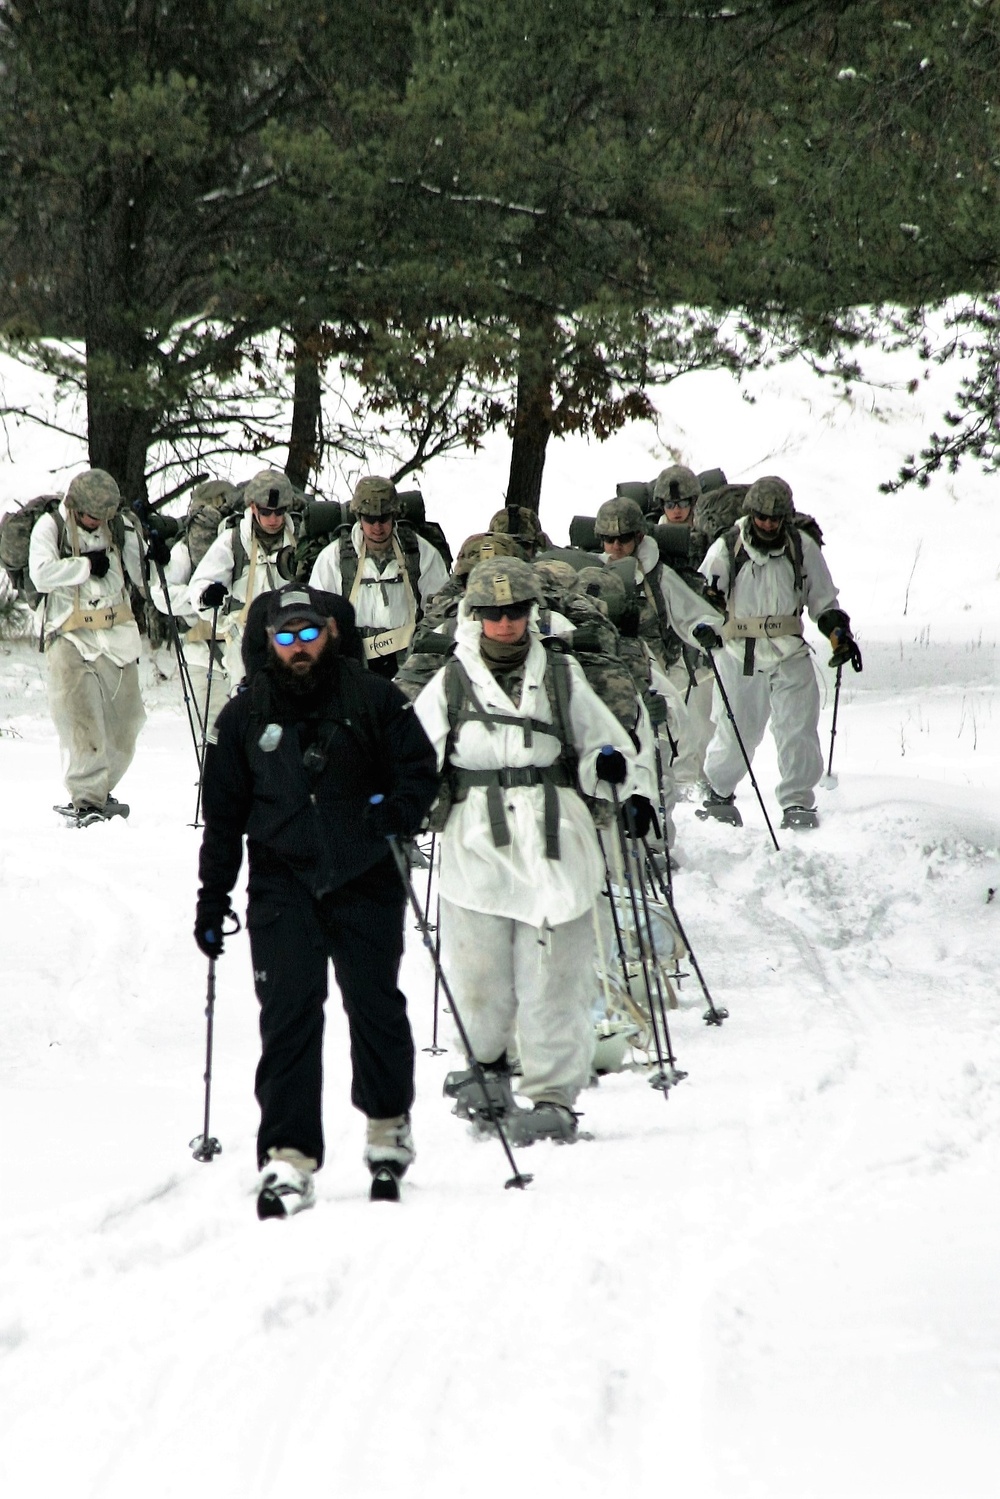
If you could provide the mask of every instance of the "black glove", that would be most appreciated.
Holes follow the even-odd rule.
[[[200,603],[203,608],[215,608],[222,605],[227,596],[228,590],[222,582],[217,581],[208,585],[202,592]]]
[[[158,532],[150,529],[146,546],[146,553],[149,560],[152,564],[164,567],[170,562],[171,556],[170,548],[165,538]]]
[[[639,794],[633,794],[626,802],[625,828],[628,836],[640,840],[647,836],[651,828],[655,829],[658,838],[660,831],[654,808],[648,798]]]
[[[651,724],[654,728],[664,726],[668,720],[668,712],[665,698],[654,690],[650,690],[643,698]]]
[[[217,908],[213,910],[203,910],[199,908],[196,917],[194,932],[196,944],[205,956],[213,960],[222,955],[224,948],[224,934],[223,927],[226,916],[230,914],[228,908],[220,912]]]
[[[90,565],[92,576],[101,579],[109,572],[110,560],[106,550],[101,549],[87,554]]]
[[[402,838],[409,837],[413,831],[410,821],[397,802],[384,798],[376,803],[369,802],[362,813],[362,822],[369,835],[375,838],[387,838],[391,836]]]
[[[859,648],[850,631],[842,626],[831,632],[830,640],[833,647],[833,653],[829,662],[830,668],[838,668],[850,662],[855,672],[861,672],[863,668],[862,656]]]
[[[723,647],[724,643],[722,636],[710,625],[705,622],[696,626],[692,631],[693,637],[704,651],[709,652]]]
[[[623,754],[609,746],[605,746],[598,754],[596,760],[596,774],[599,779],[615,785],[622,785],[627,777],[627,764]]]

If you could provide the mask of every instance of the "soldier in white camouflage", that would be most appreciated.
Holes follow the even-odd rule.
[[[408,652],[425,605],[448,581],[447,567],[440,553],[411,527],[399,521],[401,505],[395,484],[384,476],[367,475],[358,480],[350,505],[355,522],[349,533],[346,529],[318,555],[309,578],[310,586],[346,597],[354,608],[369,668],[388,678],[395,677]]]
[[[143,571],[139,543],[130,518],[120,515],[121,497],[115,478],[101,469],[90,469],[73,478],[58,509],[40,517],[31,533],[28,568],[33,585],[44,598],[42,636],[47,660],[50,709],[60,739],[69,804],[55,809],[77,826],[86,826],[127,814],[130,808],[112,795],[132,761],[138,734],[146,718],[137,677],[140,640],[129,599],[128,578],[143,588]]]
[[[453,800],[441,837],[440,885],[442,957],[474,1051],[516,1144],[549,1137],[568,1141],[577,1138],[576,1097],[589,1080],[594,1044],[592,1001],[593,906],[604,883],[604,859],[581,792],[611,800],[609,780],[617,781],[621,798],[634,797],[635,816],[650,816],[649,778],[629,736],[590,687],[577,661],[543,644],[537,627],[538,581],[531,567],[517,559],[494,559],[473,569],[461,608],[454,655],[418,697],[414,709],[437,752]],[[463,1118],[481,1117],[484,1102],[480,1082],[471,1072],[452,1075],[445,1087]],[[530,1111],[514,1107],[507,1057],[517,1033],[522,1071],[519,1092],[534,1105]]]

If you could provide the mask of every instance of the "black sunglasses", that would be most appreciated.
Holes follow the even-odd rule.
[[[530,614],[533,604],[531,600],[502,606],[476,606],[475,613],[478,618],[492,622],[498,622],[505,617],[509,620],[515,621],[527,618]]]
[[[616,543],[627,544],[635,540],[637,533],[621,533],[613,535],[605,534],[600,537],[601,543]]]

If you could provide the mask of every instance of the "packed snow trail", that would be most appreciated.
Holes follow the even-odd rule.
[[[1000,1382],[996,1191],[1000,1090],[993,973],[1000,878],[1000,807],[981,792],[859,771],[872,760],[887,703],[853,703],[840,788],[823,798],[824,826],[771,848],[757,808],[742,831],[700,825],[682,803],[676,901],[715,998],[732,1012],[721,1031],[706,1027],[693,978],[671,1023],[679,1063],[691,1076],[664,1101],[638,1072],[609,1077],[580,1100],[593,1141],[518,1153],[536,1183],[524,1194],[503,1191],[508,1168],[495,1141],[475,1142],[439,1094],[456,1054],[419,1055],[415,1162],[399,1208],[368,1204],[360,1119],[348,1105],[346,1025],[335,1001],[328,1009],[326,1113],[330,1153],[314,1211],[288,1224],[258,1224],[253,1208],[255,1011],[245,938],[233,938],[219,964],[212,1126],[225,1150],[210,1166],[192,1161],[187,1141],[201,1129],[206,967],[190,937],[198,832],[192,828],[193,757],[177,710],[154,710],[129,785],[131,821],[71,833],[45,814],[57,758],[45,718],[22,714],[0,745],[5,784],[18,784],[3,861],[9,985],[3,1058],[5,1139],[22,1142],[8,1158],[0,1311],[0,1379],[9,1428],[0,1474],[10,1494],[270,1496],[309,1484],[352,1496],[454,1492],[622,1494],[669,1477],[689,1495],[984,1495],[992,1491],[998,1440],[987,1414]],[[411,930],[404,974],[421,1048],[430,1043],[432,982],[426,953]],[[762,750],[761,786],[774,779]]]

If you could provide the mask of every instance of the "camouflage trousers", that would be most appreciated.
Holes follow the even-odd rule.
[[[570,1107],[589,1080],[595,1040],[592,1017],[595,978],[592,963],[595,945],[592,913],[553,927],[537,928],[505,917],[473,911],[441,899],[442,961],[477,1060],[490,1063],[516,1044],[524,1075],[517,1091],[533,1102],[546,1100]]]
[[[137,662],[121,667],[104,656],[86,662],[71,640],[57,636],[47,648],[49,706],[59,737],[63,760],[65,785],[74,806],[103,806],[133,760],[137,738],[146,718],[139,687]]]

